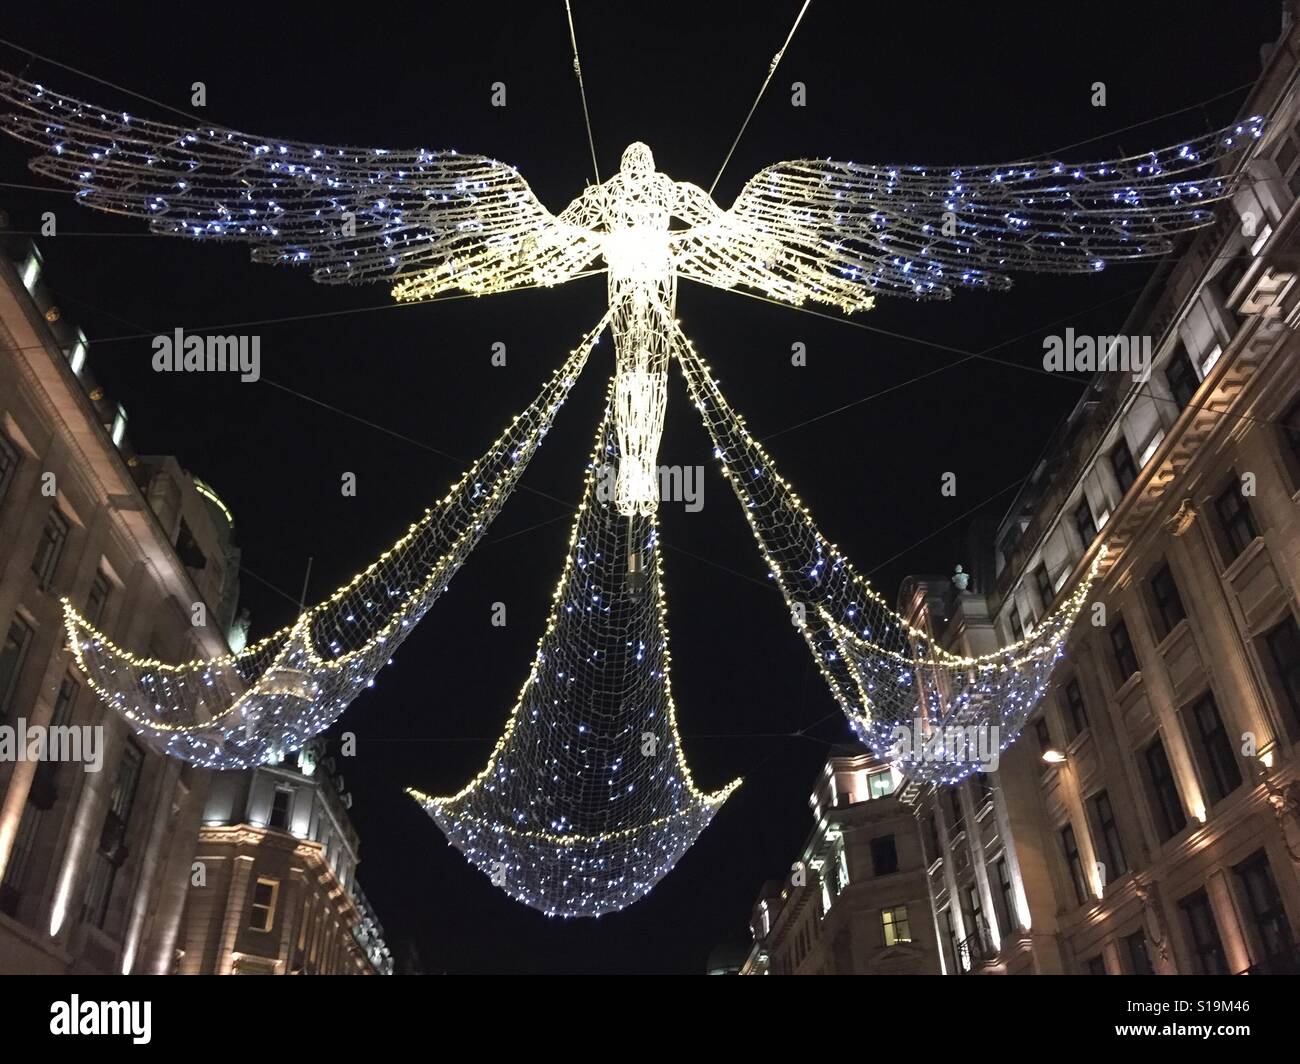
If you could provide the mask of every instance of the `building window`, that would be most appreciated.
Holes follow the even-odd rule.
[[[1116,662],[1120,674],[1122,684],[1138,671],[1138,663],[1125,622],[1119,619],[1112,627],[1110,631],[1110,639]]]
[[[953,912],[951,905],[942,912],[944,933],[949,953],[948,960],[948,970],[955,975],[960,971],[961,958],[961,952],[953,918]]]
[[[293,793],[291,789],[284,787],[277,787],[274,792],[268,825],[273,829],[280,830],[287,830],[290,809],[292,801]]]
[[[1211,975],[1229,975],[1224,953],[1212,908],[1205,890],[1201,889],[1182,899],[1179,903],[1189,930],[1196,958],[1198,974]]]
[[[1085,495],[1075,509],[1073,513],[1073,520],[1085,550],[1086,551],[1096,537],[1098,530],[1090,505]]]
[[[1173,353],[1165,370],[1165,375],[1172,396],[1180,411],[1187,407],[1199,386],[1199,377],[1185,348],[1180,343]]]
[[[1073,826],[1068,824],[1059,830],[1064,856],[1073,885],[1077,903],[1081,905],[1088,899],[1089,893],[1088,888]]]
[[[179,558],[186,567],[201,572],[206,569],[208,559],[193,534],[187,522],[182,518],[177,534],[175,547]]]
[[[2,505],[15,478],[19,462],[19,452],[16,446],[4,435],[0,433],[0,505]]]
[[[975,803],[976,810],[982,810],[992,799],[993,795],[992,784],[988,773],[984,771],[977,771],[971,775],[971,781],[974,789]]]
[[[941,847],[936,814],[932,812],[924,818],[924,838],[927,845],[927,851],[924,856],[928,867],[941,855]]]
[[[1024,631],[1018,609],[1013,601],[1009,613],[1009,622],[1014,642],[1022,642],[1024,638]]]
[[[1217,802],[1231,793],[1242,783],[1241,773],[1233,753],[1232,747],[1212,693],[1207,692],[1193,704],[1190,711],[1195,723],[1196,749],[1209,785],[1211,802]]]
[[[0,911],[12,917],[17,915],[26,878],[26,874],[43,811],[29,800],[24,808],[0,885]]]
[[[1294,726],[1300,727],[1300,625],[1293,616],[1288,616],[1285,620],[1263,636],[1273,676],[1285,704],[1290,710]]]
[[[1120,488],[1121,495],[1126,494],[1135,481],[1137,473],[1132,454],[1125,440],[1121,439],[1117,445],[1110,451],[1109,459],[1112,471]]]
[[[885,797],[893,793],[894,789],[894,783],[892,771],[886,770],[868,774],[867,778],[869,799],[875,799]]]
[[[889,835],[871,840],[871,852],[873,868],[873,872],[876,876],[891,874],[898,870],[898,861],[894,835]]]
[[[1293,126],[1289,137],[1283,136],[1279,143],[1279,147],[1273,158],[1289,187],[1294,193],[1297,185],[1297,175],[1300,175],[1300,168],[1295,165],[1300,153],[1296,150],[1295,141],[1300,138],[1300,132]]]
[[[1067,717],[1072,727],[1073,735],[1076,737],[1088,728],[1089,724],[1085,704],[1080,685],[1077,678],[1072,678],[1067,684],[1064,689],[1067,712]]]
[[[968,944],[973,937],[970,952],[973,959],[983,959],[985,955],[985,947],[990,944],[987,923],[982,908],[978,885],[970,885],[964,890],[965,904],[963,909],[968,939]]]
[[[1001,910],[998,915],[1001,926],[1004,932],[1009,932],[1017,923],[1014,915],[1016,911],[1013,888],[1007,860],[1005,854],[995,862],[995,869],[998,888],[998,899],[1001,905]]]
[[[1151,578],[1150,585],[1158,631],[1162,638],[1169,635],[1175,626],[1186,617],[1186,612],[1170,567],[1166,562]]]
[[[1221,300],[1225,305],[1244,277],[1251,263],[1249,258],[1240,254],[1230,259],[1228,264],[1215,276],[1215,283],[1218,288]],[[1267,224],[1262,229],[1262,235],[1266,238],[1271,229]]]
[[[1050,730],[1045,716],[1039,716],[1034,723],[1036,737],[1039,745],[1040,754],[1044,754],[1053,748],[1051,739]]]
[[[1143,751],[1147,768],[1148,780],[1158,813],[1157,822],[1162,841],[1166,841],[1185,827],[1186,819],[1182,803],[1162,741],[1158,737]]]
[[[279,884],[278,880],[259,877],[254,886],[249,928],[256,931],[269,932],[273,927]]]
[[[0,721],[7,717],[16,694],[19,678],[33,635],[33,629],[21,617],[15,617],[10,626],[4,643],[0,650]]]
[[[884,939],[886,946],[892,946],[902,943],[910,943],[912,939],[906,905],[881,910]]]
[[[86,609],[86,620],[92,625],[99,627],[108,602],[111,591],[111,584],[108,578],[102,571],[97,571],[92,583],[88,597]]]
[[[39,764],[35,773],[0,887],[0,910],[12,916],[16,914],[23,890],[31,856],[44,812],[52,807],[58,796],[54,784],[60,765],[58,761],[44,761]],[[71,675],[66,675],[60,685],[49,725],[51,729],[66,727],[71,720],[73,708],[80,686]]]
[[[1090,804],[1098,836],[1102,844],[1102,852],[1106,862],[1106,878],[1108,882],[1126,873],[1128,869],[1119,831],[1107,791],[1102,790],[1091,799]]]
[[[1292,463],[1293,470],[1298,474],[1296,479],[1300,481],[1300,397],[1296,398],[1283,416],[1280,423],[1283,443],[1288,456]],[[3,499],[3,472],[0,466],[0,499]]]
[[[83,909],[83,919],[100,929],[104,927],[117,873],[127,857],[126,837],[143,763],[143,751],[133,742],[128,742],[119,765],[89,879]]]
[[[1054,597],[1054,590],[1050,574],[1045,563],[1040,563],[1035,571],[1035,579],[1044,613],[1048,609]]]
[[[1141,930],[1128,936],[1124,939],[1132,975],[1155,975],[1147,946],[1145,935]]]
[[[52,585],[54,575],[65,548],[70,529],[70,521],[56,508],[52,508],[46,520],[32,565],[32,571],[36,574],[40,588],[47,589]]]
[[[1245,897],[1251,918],[1255,941],[1262,950],[1262,974],[1297,974],[1297,960],[1288,920],[1266,853],[1260,850],[1233,869]]]
[[[1093,976],[1103,976],[1107,974],[1104,957],[1099,954],[1085,961],[1085,974]]]
[[[1241,486],[1234,473],[1233,482],[1215,499],[1215,506],[1223,536],[1228,561],[1234,560],[1258,537],[1258,529],[1249,505],[1241,492]]]
[[[960,800],[960,784],[949,786],[947,793],[950,820],[949,833],[951,837],[963,830],[963,824],[964,818]]]

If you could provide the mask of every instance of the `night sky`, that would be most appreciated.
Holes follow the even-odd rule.
[[[703,509],[661,508],[676,698],[688,761],[704,790],[747,777],[695,846],[644,902],[601,920],[551,920],[510,900],[456,852],[402,788],[451,794],[482,767],[527,672],[568,540],[568,500],[575,502],[614,352],[603,342],[511,503],[429,616],[332,732],[355,731],[359,756],[342,764],[362,842],[360,878],[394,946],[413,941],[428,972],[699,972],[715,944],[745,941],[748,913],[761,883],[787,870],[812,823],[805,799],[830,744],[848,739],[846,726],[769,580],[674,367],[661,463],[708,465]],[[56,210],[61,236],[41,241],[49,282],[66,314],[90,335],[93,374],[129,411],[129,437],[140,454],[170,454],[216,489],[234,512],[255,638],[293,618],[308,556],[315,558],[308,600],[325,595],[380,553],[488,444],[604,310],[605,280],[596,276],[555,289],[395,308],[384,287],[316,287],[305,271],[251,265],[247,249],[150,238],[140,224],[75,207],[66,193],[0,189],[13,230],[35,231],[42,210]],[[949,305],[882,299],[856,326],[681,282],[677,313],[729,396],[813,511],[821,528],[889,598],[907,573],[951,572],[971,513],[1001,516],[1050,434],[1081,393],[1079,381],[964,357],[950,347],[1039,368],[1046,332],[1116,332],[1153,267],[1140,263],[1077,278],[1019,278],[1012,294],[958,293]],[[1102,159],[1172,143],[1233,119],[1281,22],[1279,2],[1147,3],[984,5],[814,2],[715,194],[727,207],[749,175],[777,160],[819,155],[870,163],[985,163],[1060,152],[1066,160]],[[209,104],[194,119],[273,137],[367,146],[455,148],[515,164],[545,205],[557,213],[590,181],[590,161],[562,3],[357,6],[345,22],[327,8],[168,6],[130,17],[130,5],[11,4],[1,32],[11,42],[184,110],[194,81],[206,82]],[[573,2],[601,174],[608,178],[629,141],[645,140],[668,175],[709,187],[799,4],[722,1],[641,5]],[[152,372],[150,339],[121,337],[221,325],[262,336],[262,383]],[[27,75],[68,93],[167,122],[179,117],[35,59]],[[24,170],[25,148],[0,144],[0,181],[48,184]],[[340,497],[341,472],[358,474],[358,498]],[[0,65],[22,71],[27,58],[3,46]],[[490,107],[491,83],[506,83],[508,107]],[[957,473],[957,498],[940,496],[940,475]],[[1092,82],[1106,82],[1107,107],[1090,106]],[[806,83],[807,107],[791,107],[791,82]],[[507,368],[489,365],[496,341],[508,345]],[[490,626],[495,601],[508,604],[507,627]],[[790,366],[792,343],[806,344],[808,366]]]

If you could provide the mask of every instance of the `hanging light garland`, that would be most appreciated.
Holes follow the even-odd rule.
[[[607,323],[602,319],[553,374],[539,395],[423,517],[373,563],[292,623],[236,654],[175,664],[137,656],[115,645],[65,598],[63,607],[73,655],[93,689],[141,735],[162,751],[207,768],[247,768],[292,751],[329,726],[382,669],[439,596],[489,527],[521,478]]]
[[[982,656],[955,655],[901,615],[854,569],[848,558],[819,532],[808,509],[726,401],[712,372],[674,322],[670,322],[691,399],[701,414],[723,473],[737,498],[765,562],[817,664],[856,736],[883,760],[893,762],[912,780],[953,783],[988,765],[968,755],[1000,753],[1016,738],[1043,694],[1054,665],[1063,653],[1066,637],[1089,596],[1107,552],[1102,548],[1074,590],[1025,638]]]
[[[583,498],[573,524],[565,564],[532,666],[507,723],[483,770],[457,794],[441,798],[410,791],[455,846],[497,885],[519,901],[552,916],[597,916],[624,908],[645,895],[688,849],[741,780],[710,794],[697,788],[684,757],[671,688],[667,624],[657,527],[652,516],[623,517],[612,500],[601,497],[603,470],[622,459],[610,405],[600,426],[586,473]],[[628,568],[630,553],[648,577],[643,584]]]

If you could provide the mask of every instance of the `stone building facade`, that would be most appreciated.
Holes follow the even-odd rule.
[[[957,594],[946,580],[915,579],[903,588],[901,610],[952,648],[974,655],[1020,638],[1075,587],[1105,544],[1105,568],[1037,714],[994,772],[945,789],[904,788],[925,850],[930,896],[947,972],[1141,974],[1283,972],[1296,971],[1300,910],[1300,346],[1300,100],[1294,87],[1300,30],[1290,21],[1242,112],[1267,116],[1267,132],[1244,163],[1237,194],[1182,255],[1163,264],[1118,335],[1150,339],[1155,365],[1148,381],[1120,372],[1099,372],[997,530],[992,580]]]
[[[228,651],[225,635],[238,595],[238,568],[229,515],[214,492],[171,459],[138,457],[130,447],[126,410],[107,396],[92,376],[90,344],[68,319],[43,281],[40,253],[26,241],[4,241],[0,258],[0,727],[73,729],[95,746],[100,771],[89,771],[88,749],[77,760],[0,759],[0,972],[170,972],[207,780],[204,773],[149,751],[94,695],[67,650],[60,599],[66,597],[118,644],[137,653],[172,660]],[[207,624],[192,625],[195,603],[204,605]]]
[[[816,825],[784,881],[765,883],[751,916],[752,945],[739,974],[937,974],[938,954],[926,883],[925,865],[910,811],[895,794],[899,775],[865,751],[853,747],[833,750],[809,799]]]
[[[351,802],[333,758],[322,756],[322,744],[314,743],[281,762],[245,772],[218,774],[209,790],[184,915],[177,971],[183,974],[392,974],[394,964],[379,924],[356,880],[359,839],[346,811]]]

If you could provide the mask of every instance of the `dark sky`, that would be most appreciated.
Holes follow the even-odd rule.
[[[604,309],[604,282],[395,309],[385,287],[319,288],[303,272],[250,265],[246,249],[152,239],[136,224],[74,207],[66,194],[0,189],[13,229],[34,230],[42,210],[56,209],[62,235],[44,242],[48,281],[91,338],[93,373],[129,410],[131,440],[140,453],[170,453],[216,488],[234,512],[255,636],[291,619],[308,556],[315,557],[311,596],[325,594],[382,551],[459,471],[487,445]],[[713,945],[740,940],[759,884],[788,868],[812,823],[805,799],[828,747],[849,732],[768,581],[734,497],[710,464],[702,512],[662,508],[676,697],[688,760],[703,788],[748,777],[691,851],[644,902],[600,921],[552,921],[511,901],[461,858],[401,788],[450,794],[481,768],[527,671],[569,534],[563,506],[521,489],[433,611],[339,726],[358,734],[359,757],[343,764],[362,841],[361,879],[393,943],[413,940],[431,972],[700,972]],[[962,559],[952,537],[977,504],[996,517],[1081,389],[1074,382],[975,359],[808,425],[808,420],[961,358],[908,337],[978,352],[999,344],[998,357],[1037,367],[1045,331],[1115,332],[1151,270],[1138,264],[1083,278],[1021,278],[1010,295],[959,294],[947,305],[884,300],[858,321],[896,337],[682,283],[678,316],[755,432],[802,495],[823,529],[891,598],[908,572],[948,572]],[[1256,77],[1260,45],[1277,37],[1281,4],[1267,0],[1216,2],[997,5],[814,3],[717,190],[724,207],[753,172],[778,159],[824,156],[867,162],[1000,162],[1101,138],[1061,155],[1089,161],[1167,144],[1233,119],[1245,93],[1193,108]],[[11,4],[2,33],[12,42],[184,110],[192,81],[206,82],[209,106],[195,119],[270,136],[366,146],[456,148],[512,162],[554,212],[580,192],[591,170],[561,3],[355,6],[346,21],[323,7],[172,6],[132,17],[129,5]],[[609,175],[629,141],[646,140],[667,174],[708,188],[798,7],[797,2],[575,3],[574,12],[602,174]],[[358,313],[261,325],[264,378],[429,445],[424,450],[273,386],[151,372],[149,340],[94,339],[344,310]],[[613,351],[602,344],[524,484],[575,502]],[[661,462],[710,463],[708,443],[674,369]],[[72,94],[172,122],[178,118],[36,59],[28,75]],[[0,181],[31,183],[14,143],[0,145]],[[341,498],[339,476],[357,472],[359,498]],[[489,625],[492,602],[508,603],[508,627]],[[489,107],[490,84],[506,83],[508,107]],[[957,473],[957,498],[940,497],[942,472]],[[495,341],[508,345],[507,369],[488,364]],[[807,84],[807,107],[789,105],[793,80]],[[808,367],[789,365],[793,342],[807,344]],[[1106,82],[1107,107],[1090,106],[1092,82]],[[22,69],[23,56],[0,47],[0,65]],[[1112,131],[1189,107],[1184,113],[1117,134]]]

